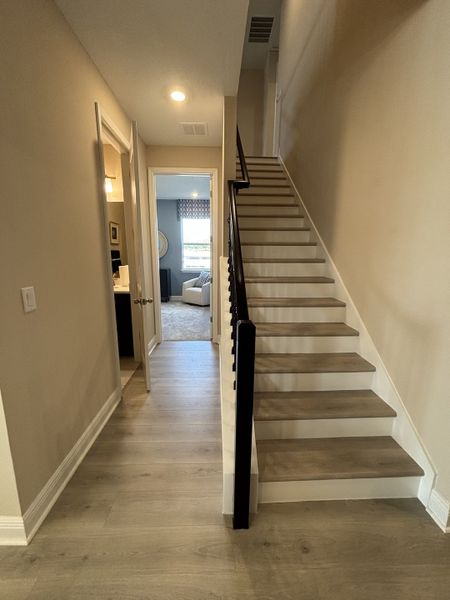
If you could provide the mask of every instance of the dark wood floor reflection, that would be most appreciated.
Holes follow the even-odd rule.
[[[441,533],[416,500],[331,502],[265,505],[256,516],[249,531],[234,532],[226,528],[221,514],[221,480],[220,406],[217,349],[208,342],[166,342],[154,352],[152,360],[152,393],[146,394],[142,372],[138,370],[125,390],[124,399],[28,548],[0,548],[0,600],[276,600],[448,600],[450,596],[450,537]]]

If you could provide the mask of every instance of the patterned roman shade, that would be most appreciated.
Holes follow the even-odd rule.
[[[198,219],[210,219],[210,201],[201,199],[181,199],[177,201],[177,217],[179,221],[181,218]]]

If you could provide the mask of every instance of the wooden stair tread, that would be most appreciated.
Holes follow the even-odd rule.
[[[337,353],[257,353],[255,356],[255,374],[272,373],[345,373],[374,372],[376,368],[357,353],[351,352]]]
[[[245,278],[245,282],[248,283],[312,283],[325,284],[334,283],[334,279],[328,277],[320,276],[249,276]],[[304,298],[298,298],[301,302]]]
[[[248,306],[251,307],[345,307],[345,303],[337,299],[329,297],[303,297],[299,298],[297,297],[293,298],[265,297],[250,297],[248,300]],[[315,279],[313,278],[302,278],[305,279]],[[247,278],[245,282],[249,282]]]
[[[333,390],[331,391],[282,392],[258,392],[254,393],[255,413],[255,420],[260,421],[295,420],[336,419],[345,418],[371,418],[396,417],[396,412],[376,394],[371,390]]]
[[[341,479],[378,478],[416,476],[423,476],[423,471],[415,462],[390,436],[375,436],[373,437],[352,437],[270,440],[257,441],[259,476],[260,482],[279,481],[295,481]]]
[[[263,241],[249,242],[241,242],[241,246],[276,246],[288,247],[305,246],[317,246],[317,242],[267,242]]]
[[[260,263],[293,264],[300,263],[298,264],[309,263],[325,263],[325,259],[321,258],[280,258],[250,257],[248,258],[244,258],[243,261],[245,263]]]
[[[305,227],[283,226],[274,226],[270,227],[264,226],[255,226],[251,227],[245,226],[238,227],[240,231],[265,231],[269,232],[278,231],[310,231],[310,228]]]
[[[298,214],[299,215],[286,214],[270,215],[264,214],[254,213],[252,214],[240,214],[238,215],[239,219],[242,218],[250,218],[273,219],[280,218],[285,219],[303,219],[304,217],[305,216]]]
[[[256,205],[252,203],[246,203],[238,202],[237,204],[237,208],[243,207],[264,208],[268,207],[273,208],[287,207],[291,208],[293,207],[300,208],[297,204],[292,202],[288,203],[268,203],[261,205]]]
[[[284,323],[275,322],[277,323],[255,323],[256,331],[256,336],[261,337],[324,337],[347,336],[358,336],[359,332],[346,324],[339,322],[335,323],[331,322],[310,322],[300,323],[296,322]]]
[[[268,187],[285,188],[289,188],[291,187],[289,183],[251,183],[250,188]],[[255,178],[253,179],[258,179],[256,178]]]
[[[283,172],[281,170],[277,169],[278,170],[271,171],[252,171],[258,173],[260,172],[264,174],[261,176],[255,176],[254,179],[275,179],[287,181],[287,179]],[[270,173],[275,173],[278,175],[266,175],[267,172]],[[239,171],[240,174],[240,168],[238,171]],[[280,174],[277,173],[282,173]]]
[[[241,190],[240,189],[238,197],[241,196],[241,197],[248,196],[265,196],[269,197],[269,196],[282,198],[289,197],[294,197],[294,193],[278,193],[270,192],[272,193],[266,192],[255,192],[249,191],[247,191],[252,189],[250,188],[243,188],[247,190],[246,192],[245,192]]]

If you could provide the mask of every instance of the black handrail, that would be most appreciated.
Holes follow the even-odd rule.
[[[240,137],[237,129],[237,148],[242,178],[228,181],[229,199],[229,256],[228,261],[231,321],[234,359],[233,368],[236,374],[235,379],[236,401],[235,458],[233,529],[248,528],[249,524],[253,412],[254,369],[255,355],[255,327],[249,317],[241,249],[236,197],[239,190],[250,186],[250,180]]]

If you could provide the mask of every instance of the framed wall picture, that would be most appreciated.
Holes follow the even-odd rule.
[[[114,245],[118,245],[120,242],[120,233],[119,224],[114,222],[109,222],[109,228],[110,244]]]

